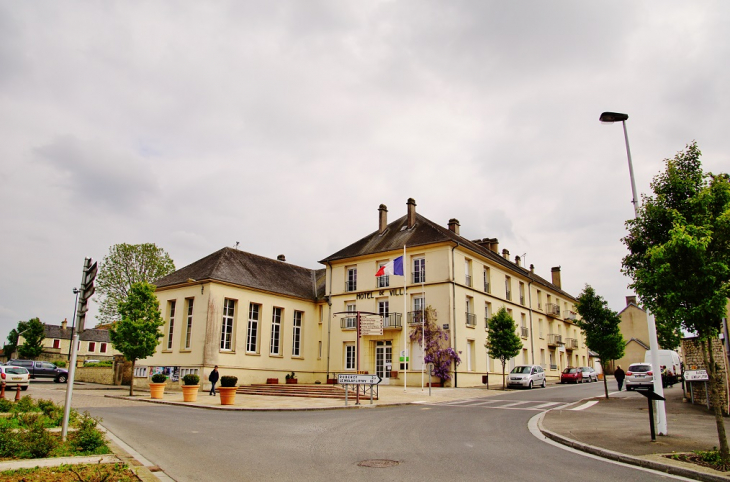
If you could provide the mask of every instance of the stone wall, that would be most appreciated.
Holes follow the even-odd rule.
[[[720,397],[722,405],[723,413],[728,414],[728,359],[721,340],[713,338],[712,343],[714,359],[718,367],[717,374],[723,382],[720,392]],[[682,348],[684,356],[684,371],[691,370],[704,369],[709,371],[703,359],[700,341],[696,338],[684,338],[682,341]],[[695,404],[706,405],[708,399],[704,382],[692,382],[692,391]],[[686,397],[690,400],[690,382],[685,382]]]
[[[113,367],[77,367],[75,373],[75,381],[110,385],[114,385],[114,371]]]

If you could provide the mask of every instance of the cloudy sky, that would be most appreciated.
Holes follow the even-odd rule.
[[[391,221],[405,214],[407,198],[414,197],[420,214],[443,225],[456,217],[466,238],[496,237],[513,255],[521,255],[549,280],[551,266],[562,266],[563,288],[576,296],[588,282],[617,310],[623,308],[629,280],[620,273],[625,220],[634,216],[622,125],[598,122],[602,111],[626,112],[638,192],[645,194],[664,161],[695,139],[701,148],[706,171],[730,171],[730,139],[724,114],[730,106],[730,4],[715,2],[585,2],[337,1],[277,2],[0,2],[0,311],[0,341],[19,321],[37,317],[51,325],[71,316],[85,256],[101,261],[113,244],[153,242],[167,250],[179,268],[236,241],[243,250],[313,268],[319,260],[377,229],[377,206],[387,204]]]

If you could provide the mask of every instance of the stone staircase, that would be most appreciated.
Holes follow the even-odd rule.
[[[235,393],[250,395],[273,396],[298,397],[336,399],[345,400],[345,390],[341,386],[316,384],[311,385],[305,384],[251,384],[253,385],[239,386]],[[355,390],[348,390],[348,397],[353,400],[356,396]],[[377,401],[377,395],[372,398]],[[361,398],[365,396],[361,392]],[[368,393],[367,398],[370,398]]]

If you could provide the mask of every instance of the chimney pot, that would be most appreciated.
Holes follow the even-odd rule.
[[[490,241],[490,249],[495,253],[499,254],[499,243],[497,238],[491,238]]]
[[[414,228],[416,221],[416,201],[412,198],[407,199],[407,225],[408,229]]]
[[[455,234],[459,235],[459,230],[460,224],[458,220],[454,218],[451,218],[448,223],[448,227],[450,231],[454,232]]]
[[[634,295],[630,295],[632,296],[626,296],[626,305],[628,306],[631,304],[637,305],[638,307],[637,301],[637,297]]]
[[[531,264],[530,267],[530,272],[533,273],[534,273],[534,264]]]
[[[515,256],[515,264],[519,267],[521,267],[521,257],[519,256]]]
[[[561,289],[561,267],[559,266],[557,267],[553,267],[551,268],[552,278],[552,284],[556,286],[557,288]]]
[[[387,210],[388,212],[386,205],[382,204],[381,204],[378,209],[379,213],[379,233],[382,234],[386,230],[387,226]]]
[[[282,262],[286,262],[286,258],[284,254],[281,254],[277,256],[277,260]]]
[[[509,250],[505,249],[502,250],[502,255],[505,259],[509,260],[509,254],[510,256]]]
[[[67,329],[67,319],[64,319],[61,323],[61,327],[63,330]]]

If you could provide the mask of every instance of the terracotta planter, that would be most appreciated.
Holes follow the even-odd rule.
[[[286,379],[286,384],[297,384],[297,379],[295,378],[289,378],[291,379]]]
[[[392,372],[391,370],[391,378],[398,378],[398,372],[397,370],[393,370]]]
[[[337,384],[337,379],[335,378],[329,378],[331,379],[327,379],[327,384],[333,385]]]
[[[235,398],[237,387],[219,387],[216,389],[218,392],[220,397],[221,405],[233,405],[235,401]]]
[[[184,402],[193,402],[197,401],[197,397],[200,386],[199,384],[197,385],[182,385],[183,396]]]
[[[267,378],[266,384],[278,384],[279,381],[278,378]]]
[[[150,391],[150,395],[152,399],[162,399],[163,397],[165,387],[167,383],[155,383],[149,382]]]

